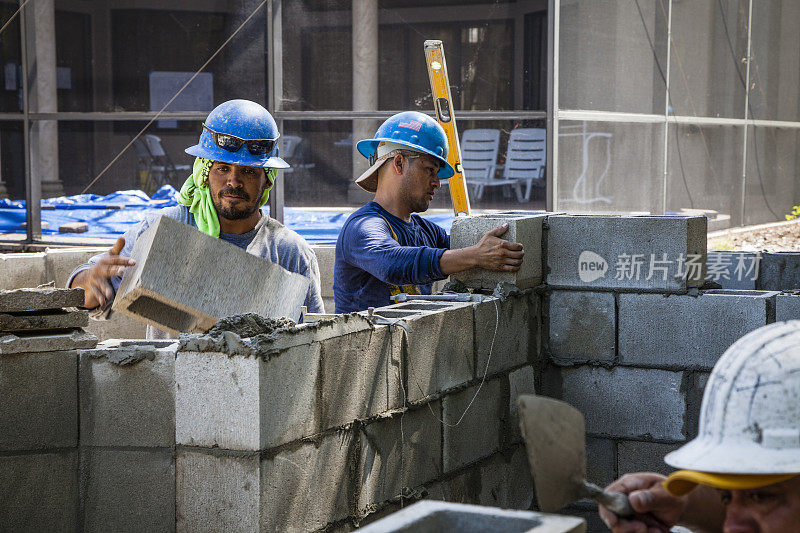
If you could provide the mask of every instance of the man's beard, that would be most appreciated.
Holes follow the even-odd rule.
[[[241,207],[227,207],[223,205],[222,195],[234,195],[240,197],[246,202],[250,200],[249,195],[242,189],[235,189],[231,187],[226,187],[219,191],[217,195],[212,198],[215,209],[219,216],[228,220],[240,220],[248,218],[260,208],[258,200],[251,204],[247,204]],[[259,200],[263,195],[264,188],[263,187],[257,199]]]

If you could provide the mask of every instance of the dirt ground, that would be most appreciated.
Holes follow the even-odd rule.
[[[728,231],[721,235],[708,237],[708,250],[766,251],[770,252],[787,251],[800,251],[800,219],[765,227],[754,226],[749,228],[738,228]]]

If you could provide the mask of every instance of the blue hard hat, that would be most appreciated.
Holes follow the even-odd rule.
[[[279,134],[277,124],[269,112],[260,104],[247,100],[237,99],[224,102],[211,111],[206,120],[198,144],[187,148],[185,152],[194,156],[220,162],[253,167],[276,168],[287,168],[291,167],[278,154],[278,142]],[[235,151],[231,151],[215,144],[213,135],[210,131],[235,137],[241,140],[275,140],[275,146],[263,155],[254,155],[244,143]]]
[[[427,154],[444,164],[438,174],[439,178],[443,179],[451,177],[454,173],[453,167],[447,162],[448,148],[448,141],[444,129],[431,117],[423,113],[415,111],[408,111],[396,114],[389,118],[381,124],[373,138],[362,140],[357,143],[357,149],[363,156],[369,159],[376,156],[378,145],[382,142],[390,142],[405,146],[412,150]]]

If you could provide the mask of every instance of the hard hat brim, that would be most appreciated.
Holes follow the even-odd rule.
[[[703,472],[714,472],[719,474],[748,475],[800,474],[800,450],[794,447],[780,448],[768,448],[752,441],[733,441],[714,438],[710,436],[701,436],[665,456],[664,461],[669,465],[679,469]]]
[[[382,142],[388,142],[401,145],[407,147],[411,150],[429,155],[444,165],[437,174],[440,179],[446,179],[451,177],[456,173],[451,164],[445,159],[422,146],[411,143],[402,139],[390,138],[382,138],[365,139],[358,142],[356,146],[360,154],[368,159],[376,154],[378,145]]]
[[[185,149],[187,154],[215,161],[238,165],[253,167],[284,169],[291,167],[285,160],[277,156],[273,156],[262,158],[252,155],[244,145],[236,152],[231,152],[216,146],[209,147],[198,144]]]
[[[674,496],[682,496],[688,493],[698,485],[702,485],[720,489],[733,490],[745,490],[763,487],[788,480],[799,475],[795,473],[789,474],[725,474],[688,470],[679,470],[669,475],[662,484],[667,491]]]

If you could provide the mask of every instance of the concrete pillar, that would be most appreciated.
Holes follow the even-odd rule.
[[[352,0],[352,48],[353,70],[353,111],[376,111],[378,106],[378,34],[379,30],[378,3],[374,0]],[[373,136],[380,122],[373,120],[353,120],[352,170],[354,179],[369,167],[367,160],[357,152],[356,145],[358,140]],[[365,193],[352,182],[348,191],[348,201],[357,202],[370,199],[371,195]]]
[[[2,162],[0,159],[0,199],[4,198],[8,198],[8,191],[6,186],[3,180],[2,171]],[[0,134],[0,147],[2,147],[2,139]]]
[[[28,9],[33,8],[32,17],[30,11],[26,19],[30,62],[28,75],[31,82],[29,89],[29,107],[31,112],[57,112],[56,44],[55,39],[55,19],[54,0],[38,0],[29,5]],[[64,195],[63,186],[59,178],[58,157],[58,121],[32,121],[30,134],[31,160],[32,179],[40,181],[42,198]]]

